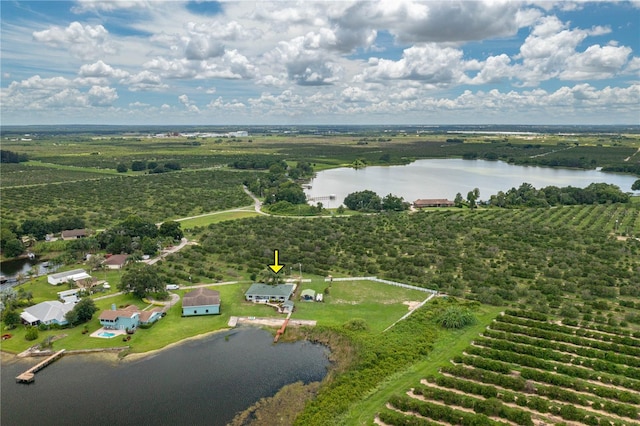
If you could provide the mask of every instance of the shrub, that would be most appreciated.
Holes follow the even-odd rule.
[[[29,327],[26,332],[25,337],[26,340],[28,341],[32,341],[37,339],[38,337],[38,328],[36,327]]]
[[[443,327],[449,329],[459,329],[469,325],[475,324],[477,320],[471,311],[466,308],[458,306],[452,306],[445,309],[437,318],[437,322]]]
[[[350,320],[343,325],[344,328],[353,331],[364,331],[369,329],[368,325],[364,319],[359,318],[355,318]]]

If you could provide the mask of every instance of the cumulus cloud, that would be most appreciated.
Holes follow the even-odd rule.
[[[82,65],[79,71],[79,75],[83,77],[91,77],[124,78],[129,76],[129,73],[123,70],[116,69],[105,63],[101,60],[99,60],[92,64],[88,64]]]
[[[183,94],[178,97],[179,102],[190,112],[194,112],[196,113],[200,112],[199,108],[189,99],[188,95],[184,94]]]
[[[107,1],[103,0],[76,0],[76,5],[71,9],[74,13],[97,12],[109,12],[121,9],[127,10],[145,8],[149,8],[152,4],[146,0],[111,0]]]
[[[93,59],[108,54],[112,54],[116,52],[114,44],[110,41],[108,31],[101,25],[83,25],[77,21],[72,23],[65,28],[54,26],[46,30],[33,32],[33,36],[34,40],[51,46],[68,49],[74,55],[84,60]]]

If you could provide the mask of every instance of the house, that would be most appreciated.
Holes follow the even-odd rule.
[[[48,275],[47,279],[49,284],[54,285],[58,285],[70,281],[70,280],[75,282],[93,278],[82,269],[77,269],[64,272]]]
[[[259,283],[253,283],[245,294],[246,300],[256,303],[266,303],[271,301],[280,302],[284,302],[290,298],[295,289],[295,284],[284,284],[270,285]]]
[[[112,305],[112,309],[103,311],[100,315],[99,320],[101,325],[106,329],[135,330],[140,323],[139,318],[140,314],[136,306],[131,305],[123,309],[115,309],[115,305]]]
[[[149,311],[140,311],[135,305],[130,305],[123,309],[116,309],[115,304],[113,304],[111,310],[106,310],[101,313],[99,319],[101,325],[106,329],[135,330],[138,326],[152,324],[162,317],[162,313],[160,308],[155,308]]]
[[[71,230],[65,230],[61,232],[61,238],[64,240],[71,240],[83,238],[87,236],[87,231],[84,229],[75,229]]]
[[[183,296],[182,307],[182,316],[211,315],[216,314],[220,314],[220,299],[219,292],[205,288],[199,288],[187,293]]]
[[[416,208],[435,207],[455,207],[455,202],[445,199],[419,199],[413,202],[413,206]]]
[[[70,303],[74,304],[78,302],[79,300],[79,294],[81,290],[79,289],[72,289],[63,291],[57,293],[58,297],[58,299],[62,301],[62,303]]]
[[[301,292],[301,296],[300,299],[304,301],[313,301],[315,300],[315,296],[316,294],[314,290],[310,289],[306,289]]]
[[[27,308],[20,315],[22,320],[25,324],[34,326],[39,324],[52,325],[67,325],[68,322],[65,318],[65,314],[73,309],[74,305],[73,303],[62,303],[59,301],[45,301]]]
[[[112,255],[107,258],[102,264],[109,269],[122,269],[125,265],[129,256],[125,254],[118,254],[116,255]]]

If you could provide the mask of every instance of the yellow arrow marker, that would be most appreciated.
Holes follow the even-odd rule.
[[[275,249],[277,250],[274,250],[274,259],[275,257],[274,264],[267,265],[271,268],[271,270],[275,273],[277,274],[285,265],[283,264],[279,264],[279,260],[278,256],[279,254],[279,250]]]

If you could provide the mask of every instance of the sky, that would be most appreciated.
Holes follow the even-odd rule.
[[[1,22],[0,71],[0,118],[3,125],[56,124],[184,124],[205,125],[400,124],[640,124],[640,1],[579,2],[567,1],[423,1],[401,0],[363,1],[160,1],[144,0],[0,1]]]

